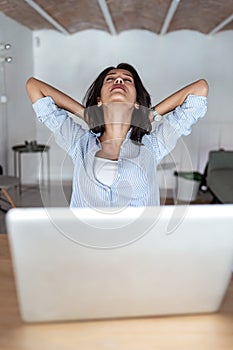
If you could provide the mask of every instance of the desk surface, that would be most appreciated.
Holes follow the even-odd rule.
[[[226,350],[232,350],[233,346],[233,278],[224,301],[220,311],[215,314],[201,315],[145,318],[101,321],[76,322],[41,324],[26,324],[21,322],[17,303],[16,294],[11,261],[9,250],[7,235],[0,234],[0,350],[48,350],[80,350],[93,350],[97,349],[106,350],[112,349],[143,350],[161,349],[184,350],[217,350],[221,349]]]

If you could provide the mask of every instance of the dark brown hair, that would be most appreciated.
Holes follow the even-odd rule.
[[[135,141],[140,144],[143,136],[151,131],[151,124],[149,118],[149,112],[148,108],[152,107],[151,106],[151,99],[149,94],[145,88],[137,72],[134,67],[126,63],[120,63],[115,67],[111,66],[104,69],[95,80],[88,89],[84,97],[83,102],[84,106],[86,107],[84,115],[85,120],[89,125],[90,128],[94,133],[102,135],[104,133],[105,129],[103,110],[102,107],[90,108],[92,106],[97,106],[101,91],[104,80],[109,71],[113,69],[123,69],[128,71],[132,74],[134,81],[136,92],[136,100],[139,104],[139,109],[135,108],[134,109],[132,116],[131,124],[132,130],[130,137],[131,140]]]

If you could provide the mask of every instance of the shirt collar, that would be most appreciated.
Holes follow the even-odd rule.
[[[96,133],[91,130],[90,129],[90,133],[93,135],[99,140],[99,139],[101,135],[100,131],[99,133]],[[131,135],[132,131],[132,126],[128,131],[126,135],[126,139],[129,139]]]

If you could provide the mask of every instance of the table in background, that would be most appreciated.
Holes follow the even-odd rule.
[[[6,234],[0,234],[0,349],[5,350],[64,350],[94,350],[98,349],[105,350],[152,350],[156,349],[171,350],[232,350],[233,342],[233,280],[232,280],[223,304],[219,312],[214,314],[164,317],[157,317],[126,319],[77,322],[44,323],[31,324],[22,322],[20,318],[16,295],[12,266],[8,243],[8,239]]]
[[[24,153],[30,153],[35,154],[40,153],[41,155],[41,183],[44,184],[44,159],[43,155],[47,154],[47,176],[48,186],[50,186],[50,162],[49,151],[50,147],[48,145],[40,144],[34,142],[32,143],[17,145],[13,146],[12,149],[14,152],[14,175],[20,179],[20,190],[21,192],[21,188],[22,180],[21,182],[22,176],[21,159],[21,155]]]

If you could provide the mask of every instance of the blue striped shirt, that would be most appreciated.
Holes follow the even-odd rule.
[[[74,165],[71,202],[70,207],[111,207],[142,206],[155,206],[160,204],[160,200],[158,183],[156,177],[156,169],[159,163],[175,146],[178,140],[181,136],[190,134],[192,125],[207,112],[207,98],[203,96],[189,95],[181,106],[179,106],[173,111],[163,118],[163,122],[158,125],[150,134],[143,136],[142,141],[143,145],[139,145],[130,140],[131,129],[129,130],[125,139],[121,146],[118,162],[118,168],[117,175],[110,187],[102,183],[96,178],[94,170],[94,163],[95,155],[101,148],[101,143],[98,136],[89,130],[86,130],[81,126],[73,121],[65,110],[58,108],[51,97],[44,97],[35,102],[33,106],[39,120],[47,126],[52,131],[55,136],[56,142],[68,153],[72,160]]]

